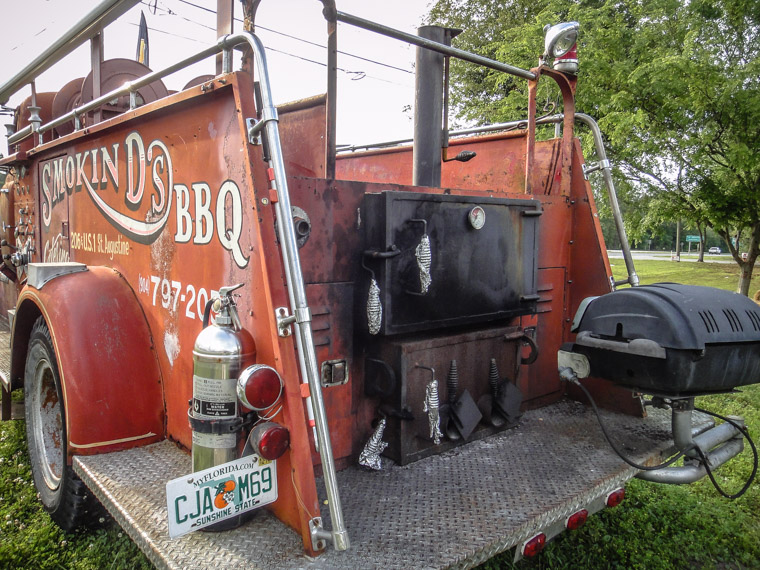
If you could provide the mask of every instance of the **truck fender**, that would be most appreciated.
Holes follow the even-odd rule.
[[[50,331],[62,385],[68,442],[67,450],[69,461],[73,455],[90,455],[135,447],[164,439],[165,424],[161,374],[150,329],[140,304],[133,290],[121,274],[107,267],[91,266],[84,271],[58,276],[36,288],[27,284],[18,298],[11,340],[11,377],[16,380],[15,385],[22,385],[30,333],[35,321],[42,315]]]

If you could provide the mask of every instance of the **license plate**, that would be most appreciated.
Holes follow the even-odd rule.
[[[240,459],[203,470],[169,481],[166,486],[169,532],[170,538],[175,538],[267,504],[274,502],[277,498],[276,462],[265,460],[255,455],[251,455]]]

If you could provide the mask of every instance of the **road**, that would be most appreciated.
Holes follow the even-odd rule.
[[[632,255],[634,260],[640,259],[643,260],[670,260],[676,254],[673,252],[632,250]],[[732,264],[736,264],[730,254],[725,253],[718,255],[705,255],[705,262],[713,263]],[[698,253],[688,253],[682,252],[681,257],[681,261],[688,262],[696,262],[698,258]],[[609,259],[622,259],[623,257],[621,250],[607,250]]]

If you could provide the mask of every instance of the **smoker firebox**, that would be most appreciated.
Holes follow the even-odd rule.
[[[538,221],[541,211],[538,200],[459,196],[389,191],[365,195],[361,218],[365,233],[365,247],[362,262],[366,279],[361,281],[359,299],[366,300],[371,275],[379,287],[378,298],[371,300],[375,307],[382,306],[382,318],[374,331],[369,327],[371,334],[390,335],[491,321],[535,312],[537,296],[537,266]],[[358,314],[367,312],[362,304]]]
[[[574,325],[577,339],[562,348],[586,356],[590,364],[590,375],[606,379],[638,391],[673,397],[686,397],[704,393],[728,391],[737,386],[760,382],[760,307],[745,296],[709,287],[663,283],[620,290],[594,299],[579,309]]]

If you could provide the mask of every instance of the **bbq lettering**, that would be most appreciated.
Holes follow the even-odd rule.
[[[68,196],[85,191],[106,220],[123,235],[136,242],[147,245],[153,243],[164,230],[170,217],[172,206],[176,201],[176,232],[173,239],[178,243],[210,244],[215,236],[224,249],[230,252],[235,263],[241,268],[247,267],[249,258],[244,255],[240,244],[243,228],[243,209],[241,191],[233,180],[225,180],[215,189],[206,181],[196,181],[189,184],[174,183],[174,174],[171,155],[166,145],[158,138],[146,144],[139,132],[133,131],[127,135],[123,143],[96,147],[71,155],[58,157],[41,163],[40,178],[42,192],[41,205],[42,220],[46,229],[50,227],[54,209]]]

